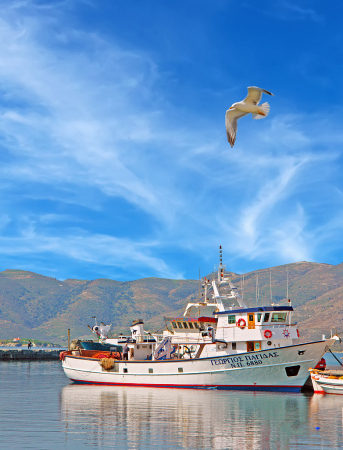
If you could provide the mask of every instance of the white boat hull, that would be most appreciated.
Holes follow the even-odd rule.
[[[286,391],[300,391],[308,378],[308,369],[315,366],[325,352],[325,347],[332,344],[333,340],[322,341],[277,348],[268,350],[205,358],[156,361],[117,361],[113,369],[106,370],[101,367],[99,360],[86,357],[67,355],[62,363],[63,368],[67,376],[74,382],[79,383],[159,387],[182,388],[223,389],[263,390]]]

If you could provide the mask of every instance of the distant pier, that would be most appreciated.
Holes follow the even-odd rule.
[[[48,349],[31,350],[19,349],[0,349],[0,361],[46,361],[59,360],[60,350]]]

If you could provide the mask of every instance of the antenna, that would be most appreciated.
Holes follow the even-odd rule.
[[[256,306],[258,305],[259,295],[259,291],[258,278],[258,274],[256,274]]]
[[[272,290],[271,275],[271,267],[270,270],[270,298],[272,304]]]
[[[245,281],[244,275],[245,277],[244,270],[243,272],[243,282],[242,297],[243,302],[244,300],[244,289],[245,285],[244,287]]]
[[[289,300],[289,272],[287,268],[287,300]]]

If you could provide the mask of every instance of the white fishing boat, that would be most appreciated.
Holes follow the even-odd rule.
[[[131,327],[131,335],[108,338],[98,326],[96,332],[101,334],[105,343],[113,345],[113,351],[79,350],[61,353],[62,365],[66,375],[75,383],[181,388],[228,389],[291,391],[300,391],[308,378],[308,369],[316,365],[326,351],[338,338],[324,339],[315,342],[299,343],[299,332],[295,323],[292,323],[292,307],[289,300],[285,306],[275,305],[256,307],[248,307],[225,272],[220,248],[220,262],[216,276],[213,280],[205,279],[203,285],[203,294],[198,302],[188,304],[183,317],[169,319],[171,326],[160,335],[147,333],[143,328],[143,320],[136,320]],[[128,360],[124,359],[119,347],[128,346]],[[210,310],[212,314],[200,315],[203,308]]]

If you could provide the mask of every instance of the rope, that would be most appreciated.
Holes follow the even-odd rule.
[[[342,365],[343,367],[342,361],[341,363],[338,359],[331,350],[332,349],[328,348],[327,349],[334,357],[341,367]]]

